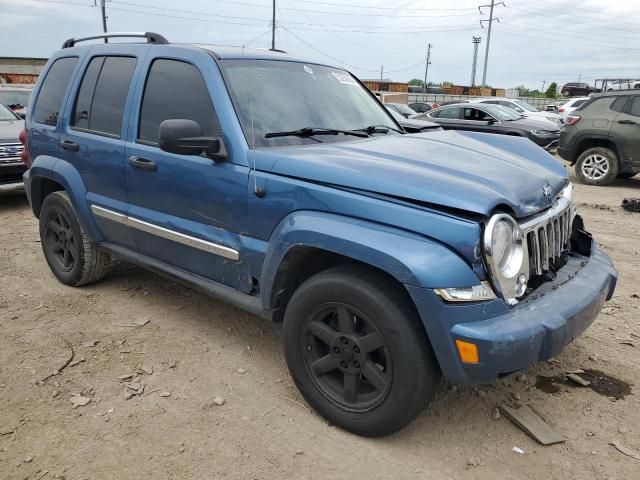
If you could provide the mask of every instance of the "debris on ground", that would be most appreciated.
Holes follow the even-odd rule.
[[[565,437],[554,430],[541,418],[526,405],[516,409],[503,403],[501,410],[512,422],[526,433],[543,445],[549,445],[566,441]]]
[[[142,364],[140,368],[140,370],[148,375],[152,375],[153,373],[153,367],[149,365]]]
[[[524,454],[524,450],[521,448],[517,446],[514,446],[511,450],[517,454]]]
[[[225,400],[223,397],[219,396],[218,396],[213,399],[213,403],[218,406],[221,406],[225,404]]]
[[[499,420],[501,417],[500,409],[497,407],[496,407],[492,410],[491,417],[494,420]]]
[[[91,400],[89,397],[85,397],[80,395],[75,395],[77,396],[72,396],[69,401],[73,404],[73,408],[77,408],[78,407],[87,405]]]
[[[640,198],[624,198],[621,205],[623,209],[624,209],[631,212],[640,212]]]
[[[238,368],[237,373],[242,374],[246,373],[247,371],[246,369],[242,368]]]
[[[619,451],[624,454],[628,456],[637,460],[640,460],[640,453],[623,446],[617,441],[615,441],[611,442],[612,447],[613,446]]]
[[[163,391],[159,394],[160,396],[161,397],[162,397],[166,398],[171,396],[171,392],[167,391]]]
[[[50,374],[39,381],[39,383],[43,383],[50,378],[57,375],[69,365],[72,361],[75,355],[74,349],[70,343],[65,339],[61,337],[64,342],[69,350],[69,354],[67,359],[63,365],[54,371]]]
[[[586,380],[577,374],[573,373],[569,373],[566,378],[582,386],[588,386],[592,383],[587,380]]]
[[[92,340],[82,344],[83,347],[88,348],[96,347],[99,342],[98,340]]]

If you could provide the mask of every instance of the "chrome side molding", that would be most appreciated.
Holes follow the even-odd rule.
[[[132,228],[194,248],[235,261],[239,260],[239,252],[234,249],[188,235],[172,230],[132,217],[95,205],[91,205],[91,209],[94,214],[100,217],[119,223],[126,225]]]

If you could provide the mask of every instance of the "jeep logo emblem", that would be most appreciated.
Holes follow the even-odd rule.
[[[543,193],[546,198],[550,198],[552,194],[552,188],[548,185],[547,185],[543,187]]]

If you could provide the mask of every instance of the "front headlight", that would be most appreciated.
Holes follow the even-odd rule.
[[[492,276],[495,286],[507,303],[512,304],[517,303],[517,298],[525,294],[528,274],[528,268],[524,245],[524,236],[519,226],[511,216],[504,214],[496,214],[491,218],[486,227],[484,235],[484,251],[487,265]]]

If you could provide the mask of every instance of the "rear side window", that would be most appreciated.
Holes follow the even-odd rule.
[[[635,116],[640,117],[640,96],[634,96],[633,99],[630,109],[629,114]]]
[[[610,107],[610,110],[618,112],[622,111],[629,97],[627,96],[620,96],[622,97],[617,97],[613,102]]]
[[[34,122],[55,126],[57,122],[64,94],[69,83],[72,74],[78,61],[78,57],[65,57],[55,61],[47,73],[38,95],[33,115]]]
[[[442,109],[439,113],[438,118],[453,119],[458,119],[459,117],[459,110],[461,110],[457,107],[452,107],[454,108],[448,108]]]
[[[584,99],[582,100],[577,100],[573,102],[573,105],[570,105],[574,108],[577,108],[584,104],[587,101]]]
[[[138,137],[140,141],[154,144],[158,143],[158,132],[160,124],[166,119],[188,119],[196,121],[201,127],[204,136],[220,136],[217,118],[204,80],[198,69],[189,63],[173,60],[159,59],[154,61],[150,68],[145,87],[141,108]]]
[[[94,57],[87,68],[78,93],[71,127],[116,137],[120,137],[126,100],[137,59],[129,57]]]
[[[612,97],[600,97],[590,102],[586,103],[583,107],[578,110],[590,113],[588,114],[603,115],[607,115],[607,112],[615,99]]]

